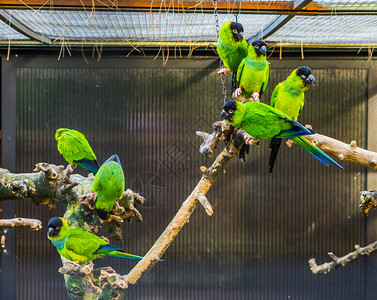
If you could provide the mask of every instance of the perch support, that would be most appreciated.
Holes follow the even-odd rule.
[[[356,251],[351,252],[346,255],[342,257],[338,257],[331,252],[328,253],[332,260],[331,262],[327,262],[323,264],[319,265],[316,264],[316,259],[312,258],[308,261],[311,270],[313,274],[325,274],[329,272],[333,269],[336,269],[341,266],[345,267],[344,266],[348,263],[353,261],[363,256],[368,255],[373,251],[377,250],[377,241],[376,241],[366,246],[361,248],[359,245],[355,245]]]

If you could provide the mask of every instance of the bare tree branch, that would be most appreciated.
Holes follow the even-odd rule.
[[[210,168],[202,167],[200,168],[203,174],[197,185],[192,192],[184,202],[175,216],[167,227],[155,243],[150,249],[144,257],[126,276],[126,280],[129,285],[135,285],[145,273],[146,273],[155,265],[189,219],[191,215],[200,202],[210,216],[213,210],[205,196],[208,191],[219,175],[225,172],[225,167],[232,157],[234,157],[244,142],[243,134],[234,134],[232,139],[217,157],[215,161]],[[213,145],[217,145],[220,140],[226,140],[230,138],[226,137],[234,130],[229,131],[229,126],[221,121],[221,124],[215,123],[214,126],[216,134],[208,135],[198,134],[204,138],[204,142],[201,149],[214,149]],[[210,150],[200,151],[205,155],[212,152]]]
[[[41,221],[36,219],[18,218],[14,218],[12,219],[0,219],[0,228],[3,227],[7,228],[20,227],[28,227],[32,230],[37,231],[41,229],[42,227],[42,223]]]
[[[312,135],[304,136],[311,142],[327,154],[335,157],[342,161],[347,161],[376,170],[377,170],[377,153],[370,151],[357,147],[356,141],[352,141],[348,144],[321,134],[316,134]]]
[[[353,261],[363,256],[368,255],[373,251],[377,250],[377,241],[376,241],[362,248],[358,245],[355,245],[356,251],[351,252],[344,256],[340,258],[336,256],[331,252],[327,254],[334,260],[320,265],[316,265],[316,261],[313,257],[308,261],[311,271],[315,274],[325,274],[329,272],[333,269],[336,269],[341,266],[345,267],[344,266],[348,263]]]
[[[101,228],[97,224],[98,219],[93,202],[90,202],[90,189],[94,175],[86,177],[80,175],[72,174],[72,168],[43,163],[37,163],[34,173],[14,174],[4,169],[0,169],[0,200],[13,200],[30,199],[36,204],[44,204],[53,208],[56,200],[68,206],[64,216],[70,226],[80,227],[88,231],[97,232]],[[92,299],[96,298],[107,299],[120,299],[124,296],[127,285],[123,276],[119,275],[110,267],[93,270],[93,264],[88,264],[78,267],[74,262],[65,262],[60,271],[64,275],[67,293],[73,299]],[[126,190],[118,205],[114,207],[111,213],[113,220],[105,225],[110,233],[110,237],[116,239],[122,239],[121,226],[124,220],[133,220],[142,221],[142,217],[136,208],[144,202],[144,198],[130,190]],[[18,218],[11,224],[10,220],[0,220],[0,224],[8,224],[13,226],[22,224],[22,219]],[[40,229],[41,223],[37,220],[31,220],[28,225],[32,225],[31,221],[35,221],[37,225],[31,228]],[[6,246],[2,238],[2,247]]]

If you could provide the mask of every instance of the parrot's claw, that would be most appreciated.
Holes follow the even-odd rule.
[[[244,135],[245,143],[248,144],[249,144],[249,143],[253,138],[253,137],[247,134]]]
[[[233,98],[235,98],[239,97],[242,93],[242,89],[241,88],[237,88],[234,92],[233,94]]]
[[[252,95],[252,96],[256,102],[260,102],[260,94],[258,92],[254,92]]]
[[[70,164],[66,167],[72,170],[72,173],[74,171],[77,166],[78,165],[74,165]]]
[[[228,71],[227,68],[221,68],[218,72],[218,74],[222,75],[220,74],[222,74],[226,75]]]
[[[258,139],[254,139],[253,137],[246,133],[245,132],[244,139],[246,144],[251,145],[259,145],[259,141]]]

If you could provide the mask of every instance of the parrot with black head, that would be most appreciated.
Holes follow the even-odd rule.
[[[254,138],[260,139],[279,138],[288,138],[290,139],[310,153],[321,162],[327,166],[329,162],[342,169],[344,168],[341,166],[330,157],[303,137],[306,135],[311,135],[315,133],[313,130],[305,128],[304,126],[294,120],[284,113],[277,109],[263,103],[257,102],[248,102],[244,104],[238,101],[230,100],[223,105],[223,109],[220,117],[232,125],[243,130],[249,135]]]
[[[47,237],[57,249],[58,253],[65,258],[80,264],[84,264],[97,258],[109,256],[132,259],[141,259],[143,257],[126,253],[119,247],[110,245],[109,243],[95,235],[80,228],[73,228],[69,227],[65,219],[58,217],[51,218],[48,223],[48,228]]]
[[[242,24],[235,22],[230,21],[226,23],[221,27],[217,44],[217,51],[219,56],[223,62],[224,66],[218,73],[221,74],[221,73],[226,74],[227,72],[232,73],[236,73],[241,62],[248,54],[248,46],[247,42],[243,36],[243,32],[244,30]]]
[[[291,73],[287,78],[287,79],[279,83],[275,88],[272,94],[270,105],[278,109],[286,114],[296,122],[303,108],[305,96],[304,94],[315,81],[315,79],[309,67],[305,66],[300,66]],[[269,172],[272,172],[281,143],[282,140],[277,138],[272,138],[270,144],[270,149],[271,151],[269,163]]]
[[[265,91],[267,86],[269,75],[269,64],[266,59],[267,49],[267,45],[265,41],[261,40],[253,41],[249,48],[247,57],[243,59],[238,68],[237,73],[237,81],[240,87],[236,89],[233,95],[236,98],[242,94],[245,98],[249,98],[252,96],[255,100],[259,102],[261,96]]]

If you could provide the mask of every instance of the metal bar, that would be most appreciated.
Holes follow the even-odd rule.
[[[1,145],[2,151],[1,166],[14,172],[16,171],[16,69],[13,64],[2,57],[1,62],[1,124],[2,136]],[[1,270],[1,280],[0,299],[16,299],[16,229],[3,229],[2,233],[5,237],[5,248],[2,249]],[[16,201],[2,201],[2,219],[12,218],[16,216]]]
[[[252,37],[246,40],[250,43],[255,40],[264,39],[268,38],[270,36],[282,27],[294,17],[294,15],[280,15],[268,25],[266,27],[264,30],[262,30]],[[295,4],[295,9],[302,9],[308,5],[312,0],[297,0],[293,3]]]
[[[198,8],[204,13],[213,13],[213,5],[212,1],[188,1],[174,0],[170,1],[162,0],[139,0],[119,0],[115,2],[108,0],[45,0],[27,0],[23,1],[19,0],[2,0],[0,3],[0,8],[15,9],[23,9],[27,8],[41,10],[79,10],[90,9],[94,7],[98,11],[141,11],[145,12],[156,11],[160,11],[169,7],[181,8],[183,10],[175,13],[189,12]],[[359,4],[359,9],[355,10],[341,9],[337,9],[335,13],[333,9],[325,7],[316,3],[309,3],[304,9],[295,7],[293,1],[257,1],[240,1],[240,9],[243,14],[279,14],[322,15],[329,15],[334,14],[339,15],[358,14],[376,14],[377,10],[377,5],[372,9],[370,5]],[[237,1],[226,1],[222,0],[218,2],[218,9],[219,13],[236,13],[238,10]],[[360,7],[365,7],[365,9],[360,9]]]
[[[43,35],[41,35],[31,30],[21,23],[16,19],[9,14],[8,12],[4,10],[0,10],[0,20],[4,22],[17,31],[33,40],[39,41],[46,44],[51,44],[51,40],[47,37]]]
[[[10,7],[21,7],[25,8],[25,6],[34,7],[41,7],[47,9],[54,7],[70,8],[74,7],[81,8],[90,8],[94,6],[97,8],[118,9],[125,8],[145,8],[149,9],[154,8],[159,8],[169,5],[186,9],[192,9],[196,8],[207,9],[213,9],[213,1],[205,1],[187,0],[189,1],[174,0],[170,3],[163,0],[119,0],[115,1],[109,0],[22,0],[2,0],[0,5]],[[240,1],[241,9],[262,10],[292,10],[297,9],[292,1]],[[237,1],[223,1],[218,1],[218,9],[227,10],[238,9]],[[324,9],[323,7],[317,4],[313,4],[306,9]]]
[[[63,44],[69,46],[78,48],[85,47],[92,47],[95,45],[100,45],[104,47],[127,47],[160,48],[161,46],[168,47],[180,47],[185,48],[196,47],[208,49],[216,48],[217,42],[145,42],[107,41],[102,42],[96,41],[89,42],[75,41],[66,42],[56,41],[52,45],[47,45],[34,41],[26,41],[22,40],[18,41],[4,41],[0,41],[0,46],[3,49],[10,47],[38,47],[42,48],[61,47]],[[303,43],[302,45],[309,49],[311,47],[316,48],[342,48],[346,49],[377,48],[377,43]],[[275,42],[268,42],[268,47],[273,46],[291,48],[301,48],[301,43]]]

